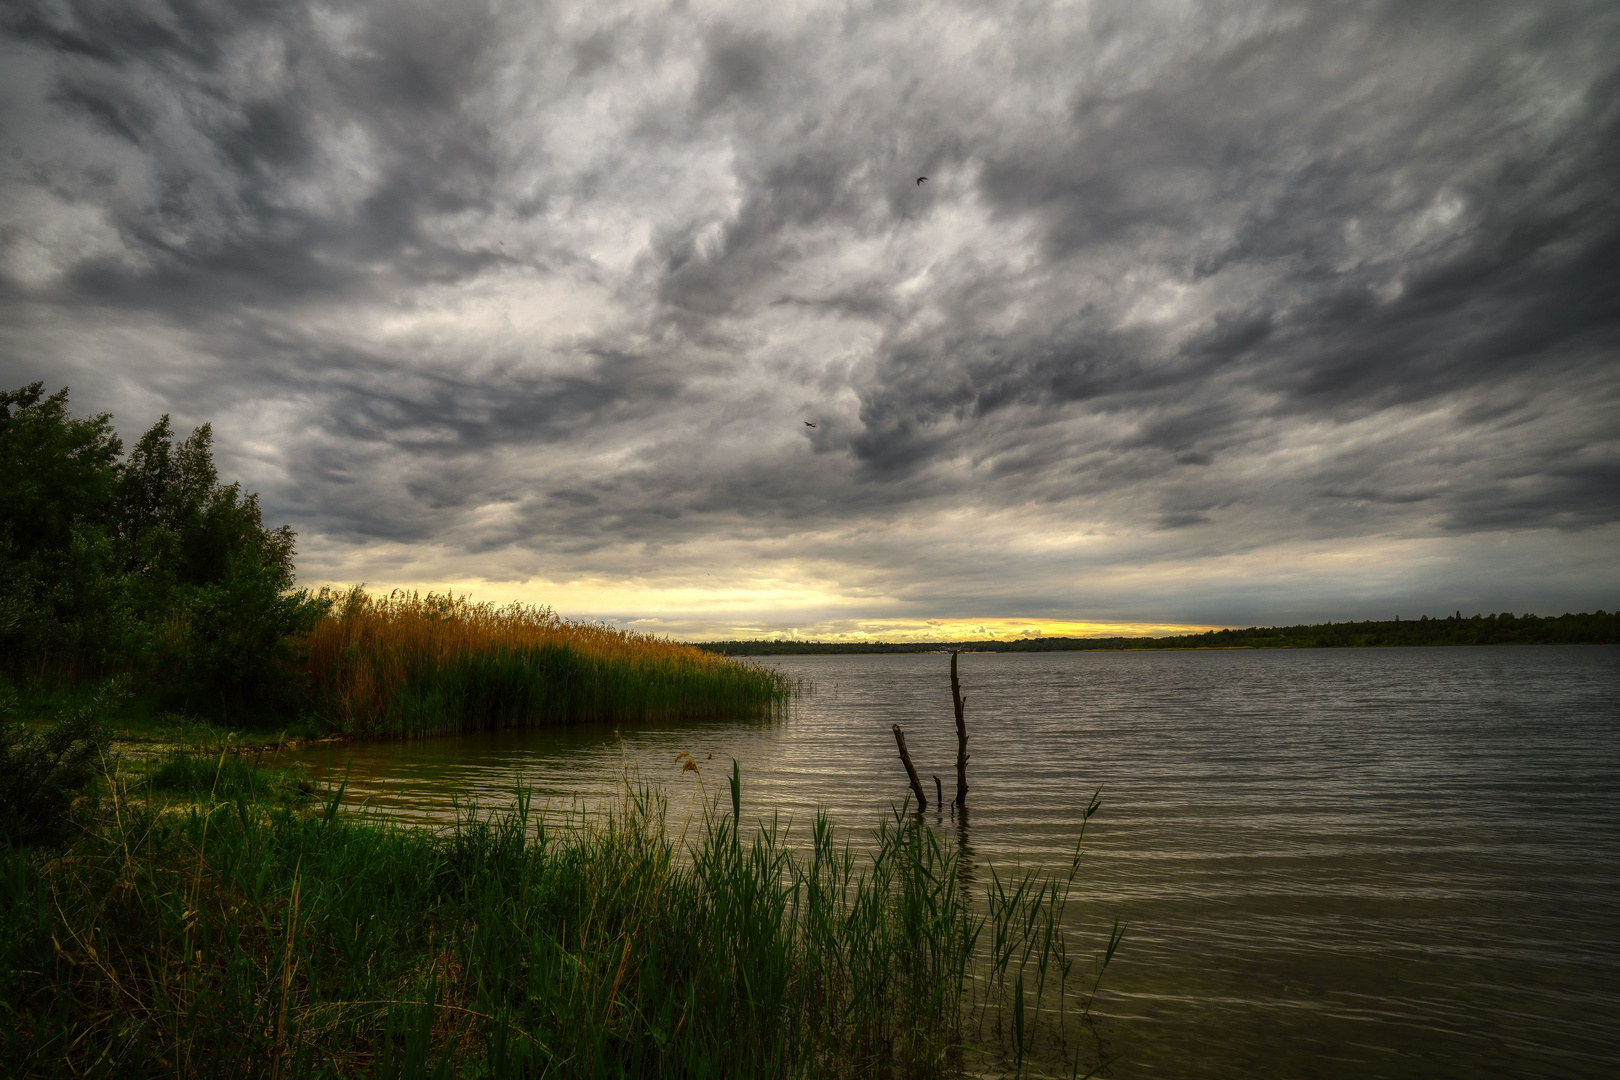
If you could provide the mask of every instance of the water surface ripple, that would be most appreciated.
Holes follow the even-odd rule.
[[[974,865],[1065,861],[1089,794],[1101,787],[1104,806],[1088,834],[1083,919],[1093,930],[1120,914],[1131,927],[1098,1001],[1099,1030],[1119,1077],[1592,1077],[1620,1073],[1620,649],[1553,647],[963,655],[960,659],[973,757],[968,825],[930,809],[929,817],[968,845]],[[743,765],[745,812],[782,814],[804,832],[818,804],[857,834],[907,791],[889,728],[899,722],[931,794],[933,773],[952,791],[955,744],[945,655],[785,657],[766,661],[813,687],[784,719],[500,733],[319,751],[310,761],[321,770],[349,770],[352,797],[409,817],[444,817],[453,797],[498,805],[521,777],[542,801],[597,793],[630,768],[666,787],[678,812],[695,792],[720,793],[732,757]],[[680,773],[673,757],[695,752],[705,774]]]

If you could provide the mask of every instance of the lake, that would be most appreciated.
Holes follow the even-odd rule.
[[[1086,801],[1101,788],[1102,808],[1087,832],[1081,924],[1093,945],[1117,914],[1130,928],[1097,998],[1095,1034],[1117,1077],[1592,1077],[1620,1074],[1620,648],[1548,647],[961,655],[971,757],[966,820],[930,807],[927,819],[963,845],[969,869],[1067,863]],[[803,681],[807,691],[782,719],[538,730],[311,750],[302,755],[319,773],[349,772],[351,799],[415,820],[445,818],[453,798],[500,806],[521,778],[541,802],[595,797],[631,771],[667,790],[676,817],[694,800],[723,793],[732,758],[742,764],[744,816],[778,813],[804,828],[820,805],[856,839],[908,791],[889,725],[899,723],[933,802],[932,774],[953,794],[955,741],[946,655],[779,657],[764,661]],[[702,773],[680,772],[678,753],[696,754]]]

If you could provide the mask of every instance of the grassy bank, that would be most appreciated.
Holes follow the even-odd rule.
[[[313,628],[305,643],[303,669],[310,682],[316,710],[326,726],[348,734],[414,736],[462,730],[589,721],[630,722],[708,716],[764,716],[787,700],[792,687],[781,674],[647,635],[559,619],[550,609],[517,604],[501,607],[448,596],[397,593],[374,598],[356,588]]]
[[[1037,1055],[1048,1071],[1073,1069],[1060,1037],[1093,973],[1079,971],[1061,921],[1079,861],[1054,877],[996,878],[973,905],[949,845],[910,814],[881,821],[869,849],[856,855],[821,817],[796,848],[778,824],[745,827],[739,777],[685,840],[669,838],[663,801],[652,791],[627,789],[611,814],[545,816],[522,800],[511,814],[465,819],[440,835],[341,812],[336,792],[299,806],[253,799],[254,778],[238,769],[233,799],[214,793],[178,810],[147,785],[120,783],[72,846],[49,861],[30,849],[0,848],[0,1051],[17,1076],[758,1076],[943,1076],[986,1067],[1017,1073]],[[172,783],[196,787],[198,767],[174,764]]]

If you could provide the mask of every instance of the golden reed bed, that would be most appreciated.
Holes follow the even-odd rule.
[[[395,591],[382,598],[356,588],[345,594],[309,636],[306,666],[322,711],[345,732],[376,735],[418,735],[479,728],[577,722],[675,719],[701,716],[765,715],[788,699],[791,687],[781,674],[646,634],[562,619],[549,608],[515,603],[499,606],[444,594]]]

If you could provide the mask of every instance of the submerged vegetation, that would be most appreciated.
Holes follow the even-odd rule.
[[[637,721],[720,715],[762,715],[788,698],[790,683],[780,673],[753,665],[745,665],[666,640],[604,626],[564,621],[549,609],[518,604],[500,607],[445,595],[394,594],[378,599],[355,589],[309,635],[304,668],[322,713],[338,731],[375,735],[422,735],[458,730],[579,721]]]
[[[69,849],[47,862],[26,848],[0,846],[0,1052],[16,1076],[557,1076],[561,1077],[936,1076],[1043,1069],[1074,1076],[1089,1053],[1079,1021],[1120,935],[1103,935],[1095,963],[1081,964],[1063,916],[1081,859],[1056,876],[979,874],[989,884],[974,899],[960,855],[916,815],[895,811],[860,850],[839,841],[823,815],[797,848],[777,821],[746,828],[736,766],[728,790],[699,820],[672,831],[661,796],[627,785],[604,812],[541,813],[521,794],[508,814],[467,815],[440,834],[340,811],[340,789],[300,807],[254,800],[252,777],[234,776],[234,795],[221,798],[224,769],[195,804],[166,808],[153,788],[108,776],[109,795]],[[189,786],[198,769],[169,766]]]
[[[208,424],[179,441],[165,415],[126,454],[107,413],[80,420],[68,414],[66,389],[48,397],[39,383],[0,394],[0,578],[0,685],[20,686],[35,704],[54,695],[68,697],[111,676],[127,678],[133,709],[244,726],[275,726],[371,735],[421,735],[469,728],[591,720],[628,721],[710,715],[763,715],[785,700],[791,687],[780,675],[645,635],[563,620],[546,608],[484,605],[445,595],[370,597],[358,589],[341,596],[295,588],[292,529],[265,527],[256,496],[219,481]]]
[[[1449,617],[1229,629],[1162,637],[1110,637],[1104,638],[1040,637],[954,642],[900,642],[724,641],[701,643],[695,647],[717,654],[735,656],[937,652],[943,649],[989,652],[1106,651],[1170,649],[1297,648],[1535,644],[1591,644],[1620,642],[1620,613],[1597,612],[1550,617],[1497,613],[1465,617],[1459,612]]]

